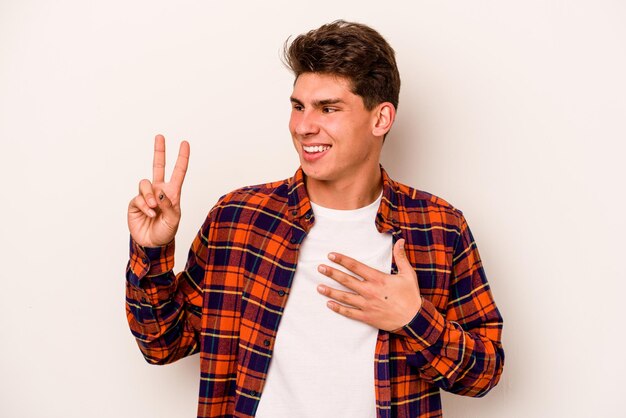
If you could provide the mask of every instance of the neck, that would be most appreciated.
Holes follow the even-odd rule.
[[[368,205],[375,201],[381,193],[382,187],[382,178],[380,169],[378,166],[367,175],[355,178],[336,181],[329,181],[306,178],[307,192],[311,201],[321,206],[332,209],[347,210],[357,209]]]

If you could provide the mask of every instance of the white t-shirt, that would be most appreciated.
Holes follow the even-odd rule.
[[[376,201],[365,207],[354,210],[337,210],[325,208],[312,203],[316,222],[301,246],[296,272],[278,332],[267,378],[256,415],[261,418],[376,417],[374,371],[374,356],[378,329],[335,313],[326,306],[328,298],[316,292],[317,286],[322,283],[338,289],[348,290],[338,283],[318,272],[317,267],[322,263],[343,269],[326,258],[329,252],[340,252],[384,272],[390,272],[392,256],[392,235],[378,233],[375,224],[375,218],[381,200],[380,196]]]

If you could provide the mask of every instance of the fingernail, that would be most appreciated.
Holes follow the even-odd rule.
[[[401,239],[399,244],[400,248],[400,249],[404,249],[405,240],[403,239]]]
[[[329,253],[328,256],[329,259],[334,261],[336,258],[335,254],[331,253]]]
[[[322,294],[325,294],[326,292],[326,287],[322,285],[319,285],[317,288],[318,292]]]
[[[326,267],[322,265],[321,265],[319,266],[318,267],[318,271],[321,273],[326,273]]]
[[[154,198],[150,198],[149,200],[149,204],[152,206],[156,206],[157,204],[156,200]]]
[[[327,307],[333,310],[334,311],[338,310],[337,309],[336,305],[334,303],[329,301],[328,303],[327,301]]]
[[[148,214],[150,217],[154,217],[156,216],[156,212],[152,210],[150,210],[149,209]]]

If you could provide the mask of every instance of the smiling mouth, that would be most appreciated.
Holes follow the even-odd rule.
[[[303,144],[303,150],[308,153],[320,153],[325,151],[331,148],[331,145],[327,145],[305,146]]]

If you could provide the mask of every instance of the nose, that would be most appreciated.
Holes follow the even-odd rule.
[[[308,110],[304,110],[299,112],[293,112],[291,118],[291,123],[292,132],[299,136],[308,136],[313,135],[319,132],[319,126],[314,113]]]

